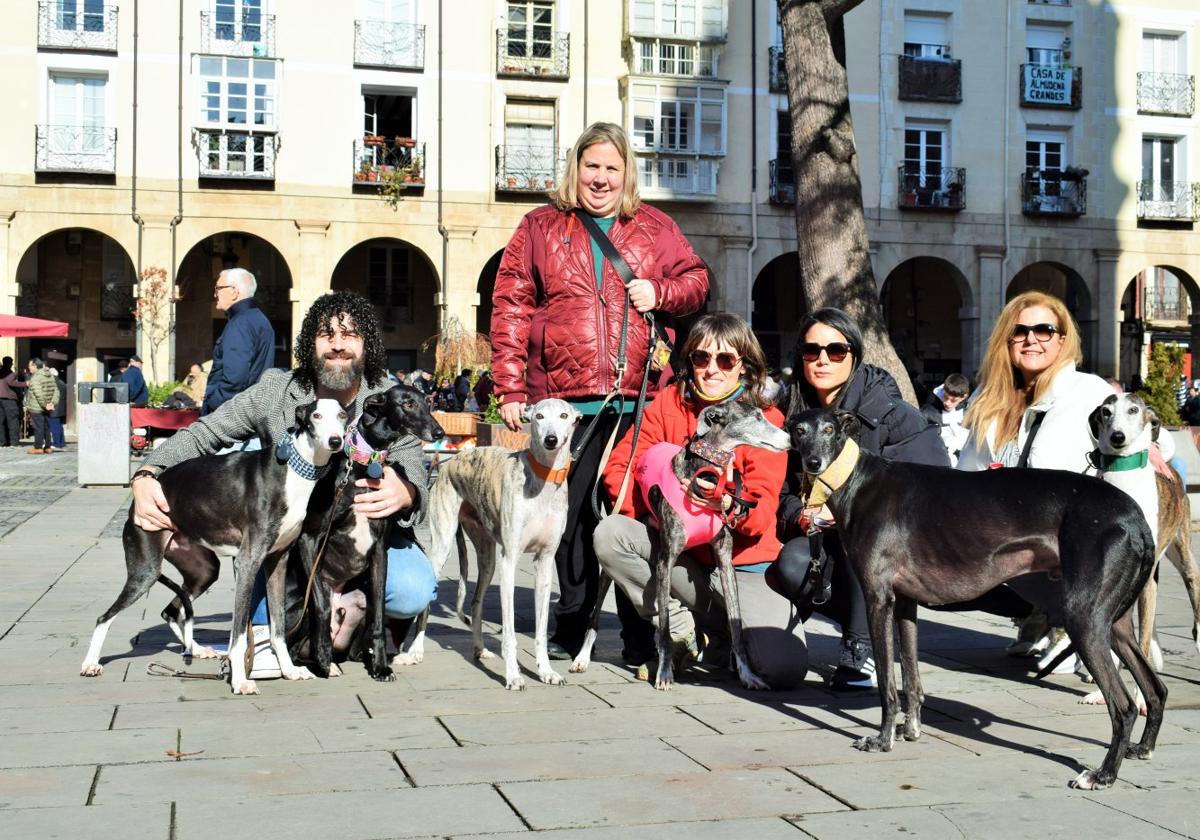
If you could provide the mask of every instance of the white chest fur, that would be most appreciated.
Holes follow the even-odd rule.
[[[1158,534],[1158,497],[1157,482],[1154,469],[1148,464],[1140,469],[1104,472],[1103,477],[1104,481],[1124,491],[1136,501],[1145,516],[1152,535],[1156,542]]]
[[[308,502],[316,481],[303,478],[290,468],[286,475],[284,491],[284,507],[278,523],[278,535],[270,551],[275,552],[287,547],[297,538],[306,515]]]

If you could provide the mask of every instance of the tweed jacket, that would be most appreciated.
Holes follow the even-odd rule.
[[[145,464],[164,469],[191,458],[214,454],[222,449],[257,436],[265,448],[271,447],[285,436],[289,427],[295,424],[296,408],[314,401],[314,393],[295,379],[291,370],[268,369],[257,384],[233,397],[212,414],[201,417],[191,425],[178,431],[148,455]],[[418,498],[412,508],[397,515],[396,522],[402,527],[415,527],[423,518],[428,496],[428,475],[424,467],[421,440],[407,435],[389,454],[389,463],[418,490]],[[390,389],[391,383],[386,379],[377,386],[369,386],[365,380],[361,384],[353,405],[346,408],[352,421],[361,415],[364,398]]]

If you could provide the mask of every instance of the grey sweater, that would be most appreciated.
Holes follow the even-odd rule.
[[[216,412],[202,417],[189,426],[180,430],[151,452],[145,464],[163,469],[195,457],[214,454],[225,448],[257,436],[265,448],[271,447],[285,436],[289,427],[295,424],[296,409],[315,400],[314,392],[295,380],[291,371],[268,369],[257,383],[221,405]],[[428,476],[423,464],[421,440],[408,435],[389,451],[389,463],[417,489],[418,497],[412,508],[397,515],[396,522],[402,527],[415,527],[423,518],[428,496]],[[363,402],[367,396],[388,390],[392,384],[386,380],[373,388],[363,380],[353,406],[346,409],[352,421],[361,415]]]

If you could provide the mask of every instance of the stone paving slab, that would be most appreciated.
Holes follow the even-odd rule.
[[[737,819],[703,821],[676,821],[662,831],[669,831],[671,836],[696,840],[795,840],[801,840],[805,835],[793,824],[782,818]],[[632,831],[627,827],[612,827],[540,831],[533,835],[528,832],[487,834],[487,840],[520,840],[535,837],[539,840],[629,840]],[[638,835],[652,837],[654,829],[643,829]],[[475,835],[460,835],[449,840],[465,840]]]
[[[0,836],[11,838],[36,838],[40,840],[140,840],[170,840],[171,806],[163,802],[137,805],[72,807],[0,810]]]
[[[0,736],[0,768],[110,764],[173,761],[166,751],[176,749],[178,744],[178,730],[165,728],[130,731],[68,732],[10,735]]]
[[[527,711],[487,715],[442,715],[441,720],[462,745],[530,744],[560,741],[563,733],[571,733],[571,739],[588,740],[620,739],[645,736],[662,737],[709,732],[709,728],[690,716],[676,709],[645,709],[634,715],[620,709],[600,709],[585,711]]]
[[[500,784],[499,788],[533,830],[618,825],[628,826],[673,823],[682,814],[693,820],[722,820],[844,810],[846,806],[785,770],[773,769],[720,771],[705,774],[665,775],[645,774],[635,777]]]
[[[88,804],[88,798],[96,771],[96,767],[80,766],[17,768],[0,770],[0,811],[9,808],[44,808],[60,806]]]
[[[81,702],[53,713],[36,704],[0,710],[0,735],[29,734],[89,731],[102,731],[108,729],[116,712],[116,705],[110,704]]]
[[[546,690],[507,691],[502,688],[481,691],[458,689],[396,691],[395,687],[370,684],[356,690],[362,704],[375,719],[389,719],[408,716],[439,715],[443,716],[492,715],[499,713],[528,713],[550,711],[580,711],[605,709],[609,706],[585,688],[578,686],[543,687]]]
[[[185,726],[216,721],[240,725],[257,725],[271,721],[292,721],[306,723],[317,718],[349,722],[367,720],[367,715],[355,696],[332,692],[322,697],[299,697],[289,702],[282,698],[233,696],[222,683],[205,681],[220,695],[222,699],[204,699],[184,703],[174,702],[129,704],[120,707],[113,723],[115,729],[133,729],[164,726]]]
[[[1197,792],[1193,789],[1157,790],[1152,793],[1142,792],[1116,793],[1096,798],[1096,802],[1116,813],[1139,818],[1147,823],[1189,838],[1200,837],[1200,809],[1196,808]]]
[[[338,716],[324,716],[306,722],[265,718],[259,722],[230,725],[214,720],[192,723],[181,728],[181,752],[202,751],[205,758],[272,757],[318,753],[385,751],[427,751],[434,748],[454,746],[454,740],[435,718],[398,718],[387,720],[366,719],[349,722]]]

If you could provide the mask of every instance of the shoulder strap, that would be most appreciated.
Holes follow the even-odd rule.
[[[1033,441],[1045,417],[1046,412],[1038,412],[1033,420],[1028,433],[1027,439],[1020,455],[1016,466],[1020,468],[1027,467]]]
[[[585,211],[577,208],[573,211],[586,230],[608,260],[613,266],[627,287],[635,278],[634,273],[609,238],[596,222],[592,216]]]

